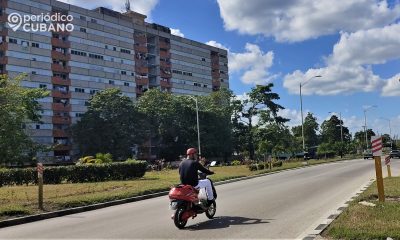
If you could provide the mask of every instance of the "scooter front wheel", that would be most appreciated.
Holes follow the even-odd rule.
[[[183,213],[185,212],[185,208],[181,207],[180,207],[175,211],[174,218],[174,223],[177,228],[182,229],[184,228],[187,223],[187,220],[183,220]]]
[[[206,212],[205,213],[208,218],[211,219],[213,218],[216,212],[216,201],[214,200],[208,208]]]

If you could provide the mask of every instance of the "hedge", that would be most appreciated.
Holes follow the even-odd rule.
[[[71,183],[99,182],[103,181],[120,180],[128,180],[143,177],[145,173],[147,165],[147,162],[143,161],[136,161],[132,162],[124,162],[101,164],[67,166],[51,167],[45,167],[43,178],[45,184],[59,184],[64,182]],[[36,168],[24,168],[20,169],[16,168],[17,169],[0,169],[0,186],[37,184],[37,175]]]

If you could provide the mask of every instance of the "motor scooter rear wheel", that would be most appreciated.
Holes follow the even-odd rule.
[[[213,201],[205,213],[208,218],[211,219],[213,218],[216,212],[216,203],[217,202]]]
[[[177,228],[182,229],[184,228],[187,223],[187,220],[183,220],[182,218],[184,211],[185,213],[185,209],[184,207],[180,207],[175,211],[174,218],[174,223]]]

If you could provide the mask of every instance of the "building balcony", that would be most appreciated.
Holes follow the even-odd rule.
[[[142,95],[144,93],[142,88],[136,88],[136,94],[138,95]]]
[[[159,43],[159,47],[162,48],[166,49],[170,49],[171,47],[170,43],[165,43],[167,42],[160,41]]]
[[[161,70],[160,75],[162,78],[171,78],[172,76],[172,74],[168,74],[162,71]]]
[[[8,29],[7,28],[3,28],[0,32],[0,36],[8,36]]]
[[[59,98],[71,98],[71,92],[65,92],[54,90],[52,90],[52,97]]]
[[[212,69],[219,69],[220,67],[219,63],[214,63],[214,61],[211,65]]]
[[[2,13],[4,14],[0,15],[0,22],[3,22],[1,23],[6,22],[8,21],[8,14]]]
[[[219,80],[212,80],[212,86],[220,87],[221,85],[221,81]]]
[[[149,83],[149,79],[147,78],[135,78],[135,81],[136,85],[143,85],[141,86],[145,85],[148,85]]]
[[[5,52],[8,48],[8,43],[7,42],[4,42],[0,43],[0,51],[1,51]]]
[[[53,137],[61,137],[63,138],[68,137],[68,134],[65,130],[55,129],[53,131]]]
[[[138,36],[134,36],[134,42],[137,43],[142,44],[146,44],[147,42],[147,37],[144,35],[140,35]]]
[[[52,46],[63,48],[70,48],[71,43],[69,42],[71,41],[65,41],[61,39],[56,38],[52,38],[51,41]]]
[[[143,74],[148,74],[149,72],[149,71],[148,67],[139,66],[135,66],[135,72]]]
[[[164,61],[160,61],[160,66],[164,68],[171,68],[171,63],[168,63]]]
[[[172,87],[172,83],[168,81],[162,81],[161,79],[160,84],[160,86],[166,88],[171,88]]]
[[[0,7],[4,9],[7,8],[8,8],[8,1],[4,0],[1,0],[0,3]]]
[[[52,123],[55,124],[69,124],[67,125],[71,124],[71,118],[69,117],[53,116],[52,119]]]
[[[65,66],[65,67],[59,64],[55,63],[54,62],[51,66],[51,70],[56,72],[69,73],[71,72],[71,67],[69,66]]]
[[[69,61],[71,59],[71,55],[69,54],[64,54],[55,50],[52,50],[51,53],[51,57],[54,59],[66,61]]]
[[[71,110],[71,105],[67,104],[59,103],[52,103],[52,109],[53,111],[64,112],[70,112]]]
[[[64,79],[60,77],[54,77],[54,76],[51,78],[52,84],[56,85],[71,86],[71,80],[69,79]]]
[[[54,151],[68,151],[72,150],[72,146],[67,144],[55,144],[54,147]]]
[[[218,72],[212,72],[211,74],[213,79],[214,78],[218,78],[219,80],[220,76],[220,73]]]
[[[160,51],[160,57],[163,58],[171,58],[171,54],[168,52],[164,51]]]
[[[148,51],[147,47],[142,45],[139,45],[135,44],[134,47],[134,51],[137,53],[147,53]]]
[[[6,56],[2,56],[4,57],[0,57],[0,65],[6,65],[8,62],[8,57]]]

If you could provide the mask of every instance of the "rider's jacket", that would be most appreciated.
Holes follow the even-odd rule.
[[[207,174],[212,174],[212,172],[201,165],[198,161],[189,159],[185,159],[180,163],[179,167],[179,171],[181,184],[189,185],[194,186],[194,187],[198,185],[198,171],[200,171]]]

